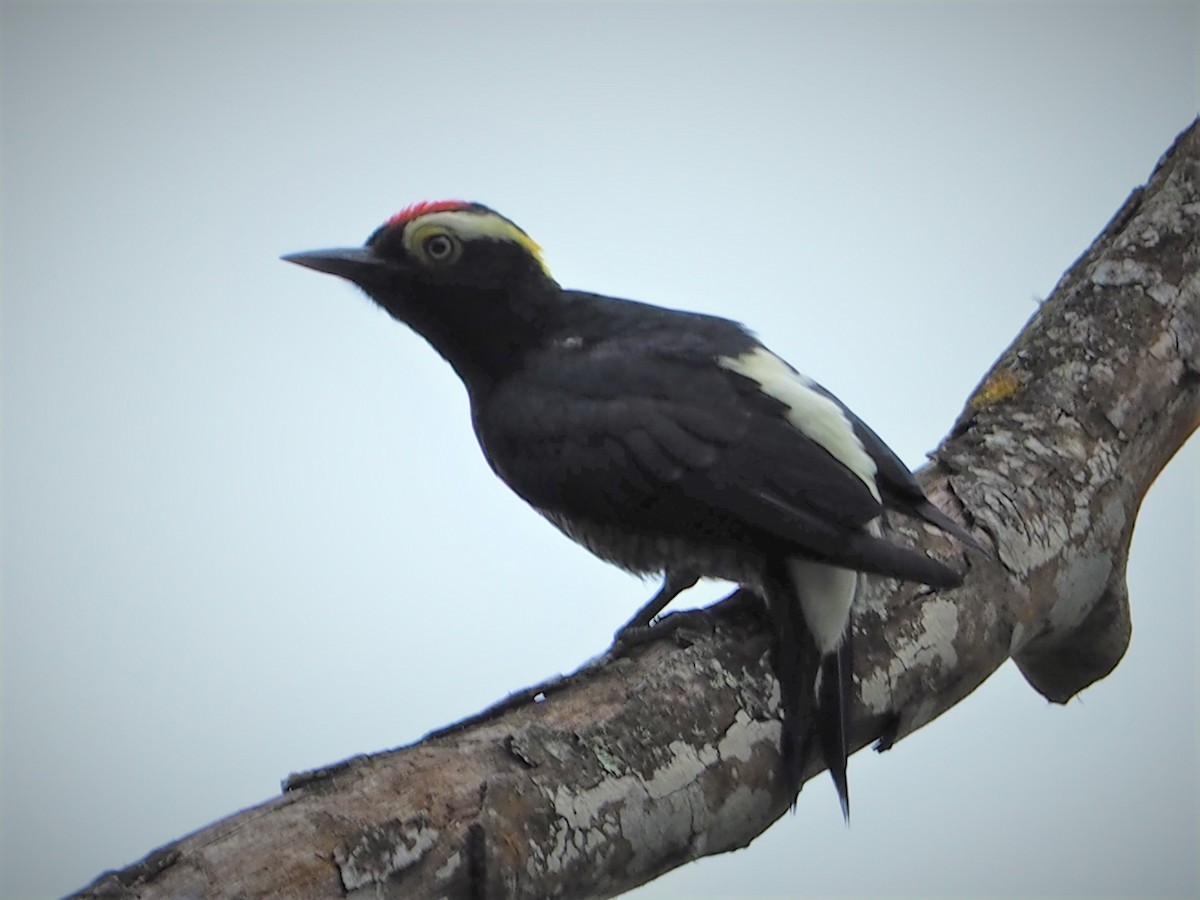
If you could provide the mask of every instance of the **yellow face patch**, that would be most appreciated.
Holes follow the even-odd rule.
[[[536,261],[547,277],[551,277],[538,244],[516,225],[502,216],[485,208],[467,208],[461,209],[437,210],[415,216],[406,223],[402,241],[407,252],[416,258],[424,258],[423,243],[436,233],[448,234],[461,243],[482,239],[508,241],[519,246]]]

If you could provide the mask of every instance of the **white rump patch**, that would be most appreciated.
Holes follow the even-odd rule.
[[[837,403],[815,389],[813,382],[793,369],[779,357],[761,346],[735,357],[719,357],[718,364],[756,382],[764,393],[789,407],[786,416],[789,423],[832,455],[835,459],[863,481],[878,502],[880,497],[875,477],[877,472],[876,463],[865,450],[851,423]]]
[[[791,557],[787,563],[798,597],[805,622],[821,654],[826,655],[833,653],[838,647],[848,626],[851,611],[857,588],[858,572],[830,565]]]

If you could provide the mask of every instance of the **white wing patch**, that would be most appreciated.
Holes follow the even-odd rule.
[[[723,367],[758,383],[761,391],[788,406],[787,419],[791,425],[822,447],[863,482],[877,501],[880,497],[875,477],[877,472],[876,463],[865,450],[851,423],[836,403],[815,389],[813,382],[793,369],[779,357],[761,346],[735,357],[718,357],[718,363]]]

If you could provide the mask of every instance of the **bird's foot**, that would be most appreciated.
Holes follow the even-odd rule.
[[[891,713],[884,722],[880,730],[877,742],[874,746],[876,752],[882,753],[892,749],[898,736],[901,722],[900,717],[898,713]]]
[[[624,655],[637,647],[660,639],[673,638],[678,645],[683,647],[690,646],[705,635],[711,634],[714,628],[714,620],[709,608],[673,612],[651,623],[630,622],[616,632],[611,651],[615,656]]]
[[[693,586],[698,580],[698,576],[688,571],[667,571],[661,587],[654,597],[640,608],[634,615],[614,636],[614,645],[625,643],[631,644],[644,643],[654,637],[648,633],[652,623],[662,610],[679,594]]]

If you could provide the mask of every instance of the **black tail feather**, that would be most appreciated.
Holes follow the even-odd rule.
[[[822,657],[804,621],[796,589],[784,566],[770,567],[764,581],[764,590],[775,630],[774,666],[781,693],[782,731],[781,746],[783,779],[792,796],[793,809],[803,782],[803,773],[815,748],[821,753],[836,788],[844,818],[849,822],[849,795],[847,771],[848,745],[848,718],[852,697],[853,648],[849,628],[837,651]]]
[[[793,809],[803,781],[803,773],[810,750],[807,738],[811,730],[814,695],[814,684],[820,657],[804,623],[803,616],[791,579],[783,565],[769,567],[764,579],[765,597],[774,626],[775,640],[773,659],[776,677],[779,683],[782,726],[781,743],[782,771],[785,788],[791,795]]]
[[[849,795],[847,774],[848,744],[848,715],[851,704],[853,657],[851,637],[849,628],[836,651],[821,658],[814,717],[814,727],[823,757],[838,794],[844,818],[849,823]]]

